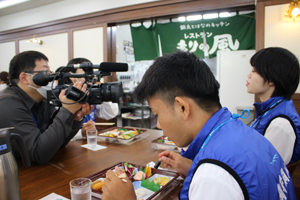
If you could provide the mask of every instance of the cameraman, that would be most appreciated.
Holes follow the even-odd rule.
[[[95,129],[95,127],[96,117],[101,118],[107,120],[111,119],[117,116],[118,112],[119,112],[119,108],[117,103],[108,102],[104,102],[101,104],[95,105],[93,110],[90,114],[85,116],[84,123],[81,130],[82,137],[86,137],[86,130],[91,129]],[[81,64],[85,62],[93,63],[91,61],[85,58],[73,58],[73,59],[69,61],[67,65],[76,64]],[[69,83],[71,83],[84,82],[86,78],[71,78],[70,76]],[[84,74],[85,73],[83,69],[79,68],[75,68],[70,71],[72,73],[80,74]]]
[[[0,117],[0,128],[11,127],[15,128],[13,132],[18,133],[23,139],[28,151],[31,160],[39,164],[44,164],[48,162],[59,148],[64,147],[79,130],[83,122],[82,118],[94,108],[88,104],[82,104],[78,103],[72,104],[74,101],[67,99],[64,90],[60,91],[59,99],[63,102],[61,107],[56,114],[56,109],[45,100],[46,96],[46,87],[40,87],[33,82],[33,76],[39,72],[44,71],[51,72],[48,63],[48,58],[42,53],[35,51],[26,51],[14,56],[10,63],[9,73],[11,84],[6,90],[0,93],[0,109],[2,113]],[[85,93],[87,85],[80,82],[73,85]],[[12,147],[15,154],[19,157],[18,149],[13,141]]]

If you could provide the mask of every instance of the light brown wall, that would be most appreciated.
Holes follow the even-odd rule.
[[[290,0],[276,0],[268,1],[258,0],[256,8],[256,49],[257,51],[263,48],[264,48],[265,38],[265,30],[264,32],[265,26],[265,7],[268,6],[272,6],[277,5],[290,3],[292,1]],[[299,115],[300,115],[300,93],[297,93],[292,96],[292,99],[297,110]],[[260,101],[258,95],[255,95],[255,101]]]

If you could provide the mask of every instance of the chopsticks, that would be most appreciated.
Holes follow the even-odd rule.
[[[161,161],[160,160],[158,161],[157,162],[154,167],[156,169],[158,169],[159,165],[160,167]]]
[[[115,123],[113,122],[111,123],[95,123],[95,125],[115,125]]]
[[[95,125],[115,125],[115,123],[111,122],[113,123],[95,123]]]

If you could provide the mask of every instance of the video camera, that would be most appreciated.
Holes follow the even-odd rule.
[[[46,86],[50,81],[58,80],[58,84],[54,89],[52,84],[51,90],[47,90],[47,98],[48,102],[55,106],[61,106],[61,102],[58,97],[62,89],[67,89],[65,94],[67,98],[83,104],[87,102],[91,105],[100,104],[104,101],[110,101],[120,103],[123,97],[123,93],[122,82],[116,82],[102,83],[97,85],[93,85],[97,82],[99,82],[102,77],[111,75],[111,72],[124,71],[128,70],[128,63],[117,63],[103,62],[99,65],[94,65],[89,62],[83,62],[85,63],[64,66],[60,71],[56,73],[52,73],[40,72],[33,77],[33,82],[37,85],[42,86]],[[83,92],[72,85],[66,84],[66,80],[71,77],[78,78],[85,77],[85,82],[88,86],[86,92]],[[75,74],[68,72],[75,68],[82,68],[85,73],[83,74]],[[98,69],[98,71],[94,71],[94,69]]]

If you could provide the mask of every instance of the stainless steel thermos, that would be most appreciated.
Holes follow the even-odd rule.
[[[23,164],[28,167],[31,165],[27,150],[25,145],[20,135],[13,133],[9,132],[14,128],[4,128],[0,130],[0,200],[20,200],[20,188],[19,183],[18,166],[12,152],[11,141],[15,140],[19,148],[21,155],[23,159]]]

